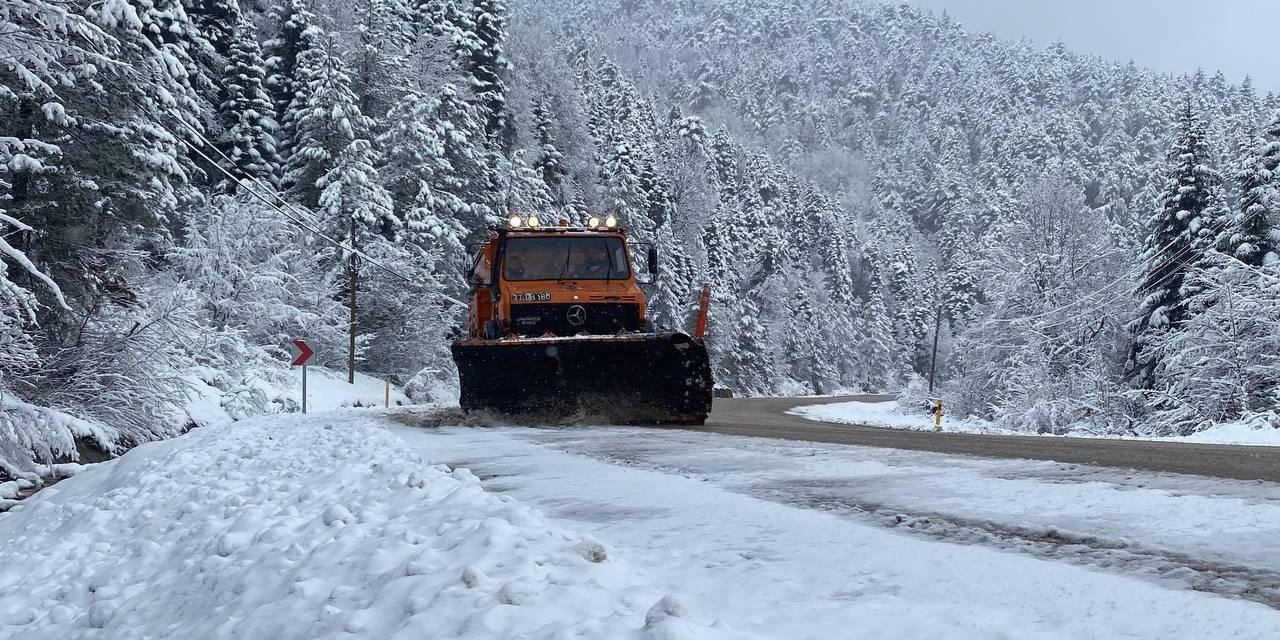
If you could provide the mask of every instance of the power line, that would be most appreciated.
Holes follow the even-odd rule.
[[[129,102],[153,119],[157,125],[192,152],[197,154],[222,174],[233,180],[255,198],[272,208],[300,227],[310,231],[320,238],[340,249],[349,252],[376,267],[410,284],[417,284],[418,281],[392,268],[373,258],[350,243],[344,243],[331,237],[323,231],[292,215],[271,199],[248,187],[245,180],[237,177],[201,149],[173,131],[159,115],[133,97],[129,92],[112,83],[120,94]],[[201,132],[181,117],[174,118],[186,128],[203,144],[216,152],[227,162],[241,171],[248,179],[272,192],[274,189],[256,177],[241,169]],[[277,197],[278,201],[291,209],[304,211],[313,221],[319,221],[319,216],[304,207]],[[469,307],[468,303],[456,299],[442,292],[436,292],[442,299],[462,307]],[[131,68],[125,67],[120,70],[126,74],[136,71]],[[136,76],[135,80],[145,80]],[[100,51],[101,55],[108,55]]]
[[[1091,297],[1129,280],[1143,271],[1146,267],[1141,265],[1133,268],[1088,294],[1061,306],[1032,315],[1015,318],[994,318],[989,321],[1000,323],[1017,323],[1055,315],[1080,303],[1086,302]],[[1181,238],[1176,238],[1157,251],[1154,255],[1158,255],[1175,245]],[[1100,305],[1091,310],[1101,309]]]
[[[1019,318],[1001,318],[991,319],[995,322],[1011,324],[1060,314],[1064,310],[1090,299],[1094,296],[1136,276],[1146,270],[1146,264],[1135,267],[1094,291],[1064,305],[1036,314]],[[1176,276],[1178,272],[1171,272],[1151,283],[1136,290],[1134,295],[1143,295],[1164,284]],[[1125,297],[1127,293],[1117,293],[1080,312],[1086,313],[1103,309],[1108,305]],[[1165,263],[1173,262],[1195,251],[1196,245],[1192,242],[1176,253],[1166,258]],[[1067,317],[1057,321],[1034,325],[1038,330],[1059,326],[1070,321]],[[1154,259],[1184,238],[1177,237],[1151,255],[1151,259]],[[1256,211],[1241,220],[1240,224],[1247,222],[1262,212]],[[1209,229],[1216,232],[1222,230],[1215,225]]]

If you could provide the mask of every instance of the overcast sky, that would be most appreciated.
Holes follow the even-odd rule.
[[[1208,74],[1221,69],[1234,84],[1250,74],[1260,95],[1280,88],[1280,0],[907,0],[907,3],[940,12],[945,9],[971,33],[991,32],[1002,38],[1015,40],[1025,37],[1042,46],[1060,40],[1074,51],[1121,61],[1134,60],[1137,64],[1163,72],[1180,73],[1204,68]]]

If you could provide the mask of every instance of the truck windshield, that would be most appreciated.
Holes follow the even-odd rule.
[[[507,281],[607,279],[619,280],[628,278],[630,274],[622,239],[616,236],[575,237],[560,236],[520,237],[510,238],[506,241],[503,274]]]

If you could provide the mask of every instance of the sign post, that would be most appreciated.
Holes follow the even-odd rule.
[[[293,355],[291,366],[301,366],[302,370],[302,399],[301,406],[303,414],[307,413],[307,368],[306,364],[314,354],[313,349],[302,339],[298,338],[291,341],[291,351]]]
[[[711,283],[704,283],[700,296],[699,303],[699,307],[694,334],[694,338],[703,339],[707,327],[709,306],[711,293]]]

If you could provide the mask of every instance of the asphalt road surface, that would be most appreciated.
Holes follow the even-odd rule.
[[[855,400],[870,401],[889,400],[891,396],[866,395],[825,398],[750,398],[716,399],[713,411],[704,426],[692,429],[723,434],[878,447],[1002,458],[1020,458],[1209,476],[1245,480],[1280,481],[1280,447],[1220,445],[1089,438],[989,435],[914,431],[818,422],[784,413],[793,407]]]

